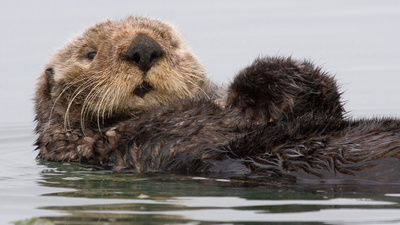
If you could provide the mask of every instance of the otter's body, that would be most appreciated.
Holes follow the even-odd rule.
[[[157,127],[149,127],[143,122],[139,124],[140,129],[131,129],[132,122],[127,122],[114,131],[125,138],[117,143],[116,164],[116,170],[124,169],[133,170],[140,173],[147,173],[151,172],[210,176],[235,179],[247,179],[264,183],[330,182],[335,183],[355,182],[357,181],[385,183],[400,183],[400,121],[391,119],[351,120],[333,119],[329,117],[306,115],[289,122],[282,122],[278,124],[265,123],[261,125],[245,126],[234,112],[219,108],[210,102],[184,102],[181,110],[174,108],[151,110],[144,118],[149,119],[149,124],[157,124]],[[172,121],[167,116],[159,117],[173,109],[176,119]],[[204,115],[198,113],[198,109],[204,110]],[[205,112],[215,112],[218,114],[208,115]]]
[[[160,21],[143,18],[129,17],[123,20],[103,22],[94,26],[62,48],[50,61],[40,77],[35,98],[39,157],[51,161],[73,161],[104,166],[113,166],[115,170],[130,170],[139,173],[165,173],[199,175],[248,180],[264,183],[331,182],[342,182],[358,180],[392,183],[399,183],[400,163],[400,121],[392,119],[350,120],[344,117],[344,111],[337,86],[333,78],[306,61],[298,61],[287,58],[260,58],[240,72],[224,93],[220,91],[207,78],[202,68],[173,27]]]

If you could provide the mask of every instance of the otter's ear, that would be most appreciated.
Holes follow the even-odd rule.
[[[47,68],[45,71],[46,78],[49,83],[52,84],[54,81],[54,69],[52,68]]]
[[[45,73],[45,76],[47,83],[45,90],[46,88],[46,94],[50,95],[52,88],[54,84],[54,69],[52,68],[47,68],[44,73]]]
[[[36,100],[43,99],[41,100],[46,99],[50,100],[51,98],[51,94],[54,84],[55,84],[54,79],[54,72],[53,68],[47,68],[41,75],[38,80],[36,96]]]

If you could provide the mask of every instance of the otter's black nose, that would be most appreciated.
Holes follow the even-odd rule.
[[[139,34],[132,43],[126,55],[126,59],[130,60],[140,68],[143,72],[147,72],[154,64],[164,53],[160,45],[156,43],[153,39],[148,36],[144,34]]]

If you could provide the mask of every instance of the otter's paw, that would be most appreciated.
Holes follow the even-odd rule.
[[[110,143],[104,135],[99,132],[89,131],[84,133],[79,129],[74,129],[67,131],[60,127],[61,128],[52,128],[52,132],[44,132],[40,135],[36,144],[38,146],[39,152],[38,157],[48,161],[71,162],[80,162],[101,165],[108,163],[114,142]]]
[[[38,146],[39,152],[38,157],[48,161],[58,161],[62,162],[81,161],[81,155],[89,146],[80,146],[79,141],[84,138],[83,134],[75,132],[67,132],[60,128],[56,128],[51,132],[45,132],[40,135],[36,144]]]
[[[340,102],[340,94],[333,78],[322,72],[307,61],[296,61],[289,58],[268,57],[257,59],[249,66],[238,73],[228,90],[227,107],[239,110],[249,120],[274,122],[281,120],[290,120],[308,114],[320,113],[329,115],[333,117],[342,117],[343,112],[343,108]]]

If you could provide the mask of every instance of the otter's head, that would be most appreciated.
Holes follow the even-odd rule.
[[[42,125],[52,120],[63,123],[65,128],[95,126],[100,126],[118,121],[146,110],[174,100],[207,92],[209,83],[203,68],[185,43],[180,34],[174,27],[161,21],[139,17],[129,17],[121,20],[110,20],[94,25],[62,47],[49,61],[39,79],[35,100],[36,106],[36,117],[39,132]]]

